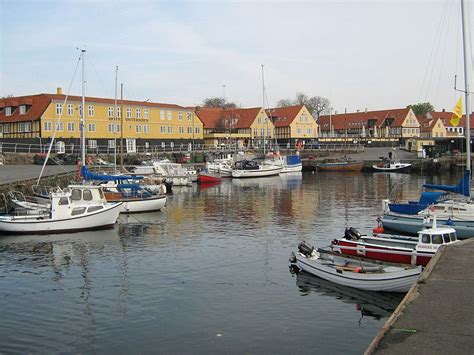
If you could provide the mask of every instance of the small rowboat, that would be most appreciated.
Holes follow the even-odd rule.
[[[343,256],[340,254],[320,249],[316,250],[303,241],[298,247],[298,253],[293,253],[290,257],[290,266],[324,279],[338,284],[368,291],[403,292],[407,292],[414,283],[415,283],[422,271],[421,266],[415,266],[407,265],[399,266],[395,264],[388,264],[376,262],[371,262],[357,258]]]
[[[207,171],[203,171],[201,172],[200,172],[197,179],[199,183],[214,183],[219,182],[221,181],[221,177],[220,174],[212,173]]]

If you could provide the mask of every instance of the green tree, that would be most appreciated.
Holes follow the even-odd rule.
[[[427,113],[432,112],[436,109],[434,107],[431,103],[427,102],[425,103],[421,103],[409,105],[406,107],[412,109],[415,115],[421,115],[425,116]]]
[[[211,98],[207,98],[203,100],[203,107],[220,108],[236,108],[236,104],[232,102],[227,102],[225,98],[219,97],[213,97]]]

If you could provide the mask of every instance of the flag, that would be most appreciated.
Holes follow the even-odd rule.
[[[451,125],[453,126],[457,126],[459,125],[460,119],[462,116],[462,97],[461,97],[456,104],[453,109],[453,114],[450,120]]]

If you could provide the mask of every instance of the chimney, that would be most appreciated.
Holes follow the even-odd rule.
[[[367,113],[368,109],[366,107],[365,109],[365,113]]]
[[[336,110],[334,114],[337,115],[337,111]]]
[[[445,109],[443,107],[442,112],[445,112]]]
[[[58,95],[62,95],[63,94],[62,89],[61,87],[57,87],[56,94]]]
[[[361,111],[358,109],[355,111],[358,113]]]

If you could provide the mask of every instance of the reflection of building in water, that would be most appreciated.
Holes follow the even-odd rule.
[[[296,276],[296,283],[301,293],[308,294],[314,292],[333,297],[340,300],[345,303],[355,304],[354,310],[360,312],[362,317],[365,316],[378,320],[389,317],[400,303],[404,296],[403,294],[365,291],[339,285],[303,272],[299,272]]]

